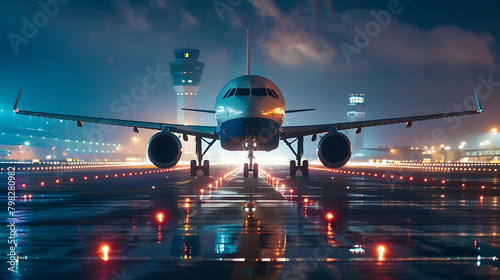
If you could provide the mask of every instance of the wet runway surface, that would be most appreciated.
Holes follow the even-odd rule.
[[[11,217],[7,211],[7,192],[3,191],[4,210],[1,215],[5,224],[15,223],[18,260],[15,265],[16,273],[8,271],[9,228],[5,226],[0,230],[4,267],[0,272],[0,279],[294,279],[500,279],[499,263],[500,243],[499,183],[494,175],[467,176],[463,174],[413,172],[400,181],[398,172],[391,173],[354,167],[345,167],[350,173],[319,169],[311,170],[310,176],[289,178],[287,166],[263,166],[259,178],[243,178],[240,166],[212,165],[210,177],[189,177],[189,169],[162,170],[152,167],[130,166],[75,170],[62,172],[44,171],[20,171],[15,174],[16,190],[15,211]],[[8,177],[4,170],[0,177],[3,186],[7,186]]]

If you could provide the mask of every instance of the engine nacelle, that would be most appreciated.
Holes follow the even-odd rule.
[[[181,156],[182,152],[182,146],[178,138],[174,134],[167,132],[161,132],[152,136],[149,142],[148,147],[148,156],[151,162],[156,166],[160,168],[169,168],[175,166],[179,160]]]
[[[349,160],[351,156],[352,151],[351,144],[349,140],[344,134],[336,132],[332,132],[322,137],[318,145],[318,154],[319,158],[323,164],[327,167],[332,168],[338,168],[344,166]]]

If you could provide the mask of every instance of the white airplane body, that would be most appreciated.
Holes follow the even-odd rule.
[[[248,151],[249,164],[245,163],[244,168],[244,177],[248,177],[250,171],[253,171],[253,176],[258,177],[258,165],[253,163],[253,151],[272,151],[278,147],[280,141],[285,142],[295,155],[296,160],[290,161],[290,175],[295,176],[297,171],[301,171],[304,176],[308,175],[308,160],[302,161],[304,137],[312,135],[312,141],[316,140],[318,134],[324,134],[318,144],[318,157],[324,165],[331,168],[337,168],[346,164],[351,157],[351,145],[349,139],[338,130],[356,129],[359,134],[363,127],[403,123],[409,128],[414,121],[428,120],[478,114],[482,111],[479,101],[476,94],[477,110],[397,118],[339,123],[332,123],[316,125],[283,127],[285,113],[294,113],[313,110],[305,109],[286,111],[284,96],[276,85],[268,79],[257,75],[251,75],[250,66],[250,48],[247,40],[247,61],[248,73],[230,81],[222,88],[216,99],[214,111],[193,109],[186,110],[208,113],[214,113],[217,122],[217,126],[199,126],[125,120],[58,114],[20,110],[17,108],[22,90],[20,91],[13,109],[18,114],[76,121],[79,127],[85,122],[133,127],[135,133],[140,128],[161,130],[151,138],[148,145],[148,156],[152,163],[161,168],[169,168],[176,165],[182,155],[182,146],[180,140],[174,133],[182,134],[185,141],[188,135],[195,136],[197,160],[191,160],[191,175],[195,176],[198,170],[202,169],[205,176],[209,175],[209,160],[203,161],[203,156],[214,143],[219,140],[223,149],[231,151]],[[202,150],[202,142],[209,144],[206,148]],[[294,142],[298,143],[296,150],[292,146]]]

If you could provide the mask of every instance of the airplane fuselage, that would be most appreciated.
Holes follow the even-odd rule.
[[[244,75],[230,81],[222,88],[216,100],[215,108],[217,124],[216,132],[219,136],[222,148],[232,151],[270,151],[275,149],[279,146],[280,135],[285,113],[285,102],[283,96],[277,86],[269,80],[263,77],[255,75]]]

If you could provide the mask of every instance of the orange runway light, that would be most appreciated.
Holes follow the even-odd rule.
[[[41,186],[44,186],[46,184],[43,182],[41,182]]]
[[[160,223],[163,221],[163,215],[164,214],[160,213],[158,215],[157,213],[157,218]]]
[[[101,258],[105,261],[109,260],[109,249],[110,249],[108,245],[104,245],[101,249],[101,250],[103,253],[103,258]]]
[[[484,185],[480,188],[485,189],[485,186]]]
[[[55,182],[58,183],[61,181],[58,179],[57,178]]]
[[[379,246],[377,249],[379,257],[378,259],[379,261],[383,261],[384,259],[384,254],[386,250],[384,246]]]
[[[308,198],[304,198],[304,203],[308,203],[309,202]]]
[[[294,190],[292,189],[290,189],[290,193],[292,193],[293,195]]]
[[[201,194],[203,194],[204,193],[204,189],[200,189]]]
[[[189,203],[190,201],[189,197],[188,199],[187,197],[185,200],[186,203]]]
[[[28,196],[31,200],[32,196],[30,193]]]
[[[326,217],[330,222],[334,217],[335,216],[331,213],[327,213]]]
[[[480,197],[481,202],[484,198],[483,196],[480,196]]]

